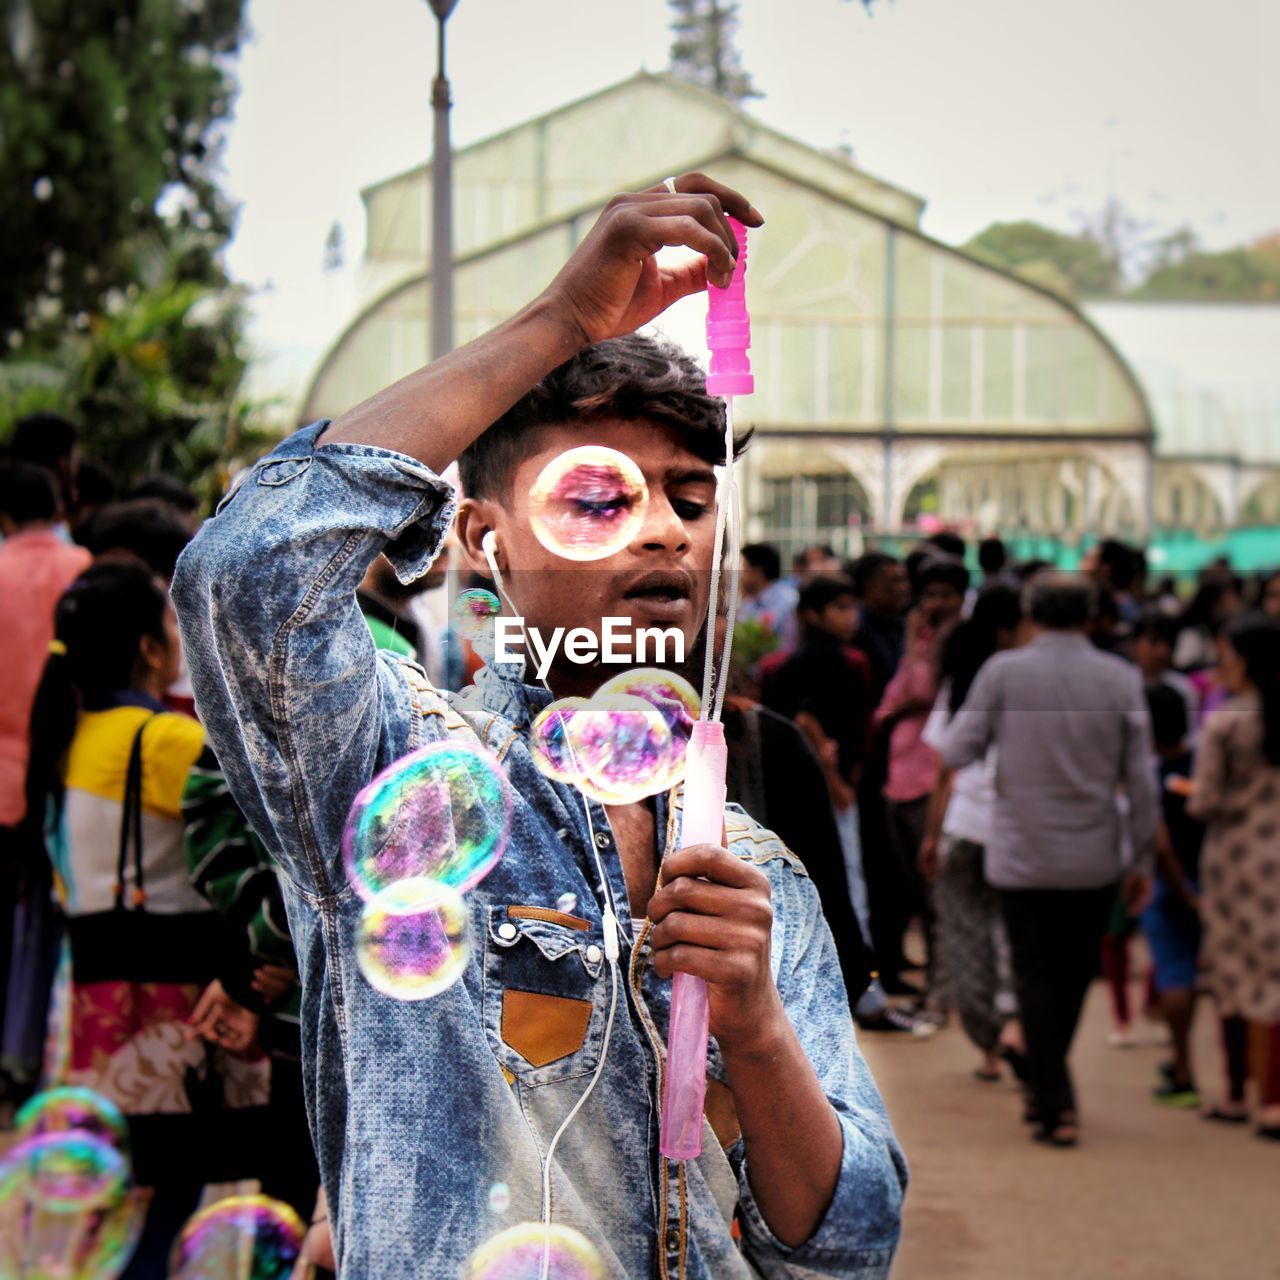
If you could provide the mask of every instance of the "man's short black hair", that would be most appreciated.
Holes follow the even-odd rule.
[[[846,576],[826,573],[813,575],[800,587],[797,606],[797,613],[814,612],[821,613],[832,603],[842,597],[854,598],[854,588],[852,583]]]
[[[753,543],[743,546],[740,553],[747,564],[761,571],[769,583],[777,580],[781,574],[781,559],[777,550],[771,545],[764,543]]]
[[[928,586],[935,583],[941,583],[950,587],[963,597],[968,588],[970,579],[969,573],[962,561],[953,556],[944,554],[934,554],[927,557],[920,567],[915,580],[917,591],[922,592]]]
[[[961,536],[951,531],[943,530],[931,534],[925,541],[925,546],[934,548],[946,554],[962,560],[966,553],[966,542]]]
[[[25,461],[56,472],[60,463],[68,460],[74,450],[79,432],[74,422],[63,415],[52,412],[37,412],[25,416],[16,422],[9,446],[10,457],[16,461]]]
[[[1108,567],[1110,585],[1117,590],[1125,591],[1131,586],[1137,576],[1139,567],[1134,548],[1116,539],[1104,539],[1098,546],[1098,563]]]
[[[193,491],[183,482],[173,477],[162,474],[152,474],[142,478],[131,487],[127,496],[130,499],[152,498],[161,500],[178,510],[188,514],[196,511],[199,506],[199,500]]]
[[[860,599],[865,597],[867,589],[879,573],[885,568],[899,563],[897,557],[879,550],[869,550],[846,565],[846,574],[852,584],[855,596]]]
[[[44,467],[27,462],[12,461],[0,464],[0,512],[19,525],[41,522],[52,523],[57,510],[58,496],[53,474]]]
[[[689,451],[713,466],[724,462],[724,403],[706,393],[704,372],[688,354],[672,344],[636,333],[588,345],[544,378],[464,450],[458,460],[463,489],[469,498],[502,496],[520,462],[538,448],[540,428],[612,419],[655,422],[676,429]],[[735,453],[741,453],[749,436],[735,442]]]
[[[1055,630],[1066,630],[1084,627],[1097,612],[1097,593],[1092,583],[1082,575],[1051,571],[1042,573],[1032,580],[1029,587],[1029,612],[1033,621],[1044,628]]]
[[[1134,638],[1149,638],[1166,644],[1171,648],[1175,645],[1181,624],[1177,618],[1171,617],[1157,606],[1147,606],[1142,612],[1134,627],[1133,634]]]
[[[1007,562],[1007,553],[1005,545],[1000,537],[989,537],[981,540],[978,550],[978,558],[980,567],[986,575],[993,575],[1000,573],[1004,568]]]
[[[155,498],[141,498],[105,506],[93,516],[85,535],[85,544],[96,557],[113,552],[127,552],[142,560],[155,575],[167,583],[172,579],[177,559],[191,538],[190,528],[179,512],[167,503]]]

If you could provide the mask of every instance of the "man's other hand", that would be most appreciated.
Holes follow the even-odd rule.
[[[614,197],[542,297],[582,345],[635,332],[681,298],[706,288],[708,281],[722,287],[730,283],[736,259],[736,243],[725,219],[729,213],[748,226],[760,226],[764,220],[743,195],[696,171],[676,178],[676,195],[661,186]],[[657,251],[668,246],[689,247],[704,257],[672,266],[658,264]]]

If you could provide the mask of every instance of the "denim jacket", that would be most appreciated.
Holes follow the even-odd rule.
[[[581,794],[540,774],[527,747],[527,727],[550,696],[508,666],[486,669],[463,695],[443,695],[410,660],[376,650],[354,599],[367,565],[384,549],[404,581],[423,573],[438,552],[453,515],[452,490],[419,461],[383,449],[345,444],[315,446],[321,422],[295,433],[247,474],[184,553],[172,585],[199,709],[234,795],[280,866],[303,983],[302,1030],[307,1099],[343,1276],[351,1280],[453,1278],[472,1249],[502,1228],[541,1217],[540,1154],[598,1066],[610,998],[599,886]],[[775,914],[771,963],[785,1007],[839,1117],[844,1153],[833,1201],[811,1240],[793,1249],[772,1235],[754,1200],[722,1062],[712,1041],[703,1155],[683,1164],[660,1157],[657,1140],[670,984],[654,976],[643,923],[634,942],[624,876],[605,811],[593,804],[591,820],[624,935],[617,1012],[602,1079],[556,1148],[553,1217],[590,1237],[611,1276],[731,1280],[735,1277],[884,1277],[898,1238],[906,1169],[878,1092],[856,1046],[833,941],[802,865],[778,839],[739,810],[726,816],[730,849],[769,875]],[[361,902],[344,877],[339,837],[355,793],[376,773],[406,753],[442,737],[482,743],[504,764],[515,795],[510,842],[497,867],[467,895],[473,951],[462,980],[427,1002],[399,1002],[375,991],[357,968],[355,937]],[[680,798],[677,792],[658,803],[664,853],[679,847]],[[489,1189],[500,1182],[510,1188],[510,1209],[494,1212]],[[566,893],[577,897],[571,914],[556,907]]]

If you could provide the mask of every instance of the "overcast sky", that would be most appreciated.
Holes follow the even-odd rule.
[[[1227,246],[1280,227],[1280,111],[1280,5],[1266,0],[878,0],[871,17],[856,0],[741,0],[742,60],[766,96],[747,107],[765,122],[816,146],[851,143],[861,167],[927,197],[924,230],[944,240],[962,241],[992,221],[1031,218],[1070,230],[1114,193],[1138,216],[1166,228],[1189,223],[1211,247]],[[349,259],[360,255],[364,232],[359,187],[428,158],[435,21],[425,0],[250,0],[252,35],[239,61],[241,88],[226,157],[226,187],[244,206],[229,261],[237,278],[264,288],[258,341],[268,346],[312,341],[348,320],[343,280],[324,280],[320,268],[325,233],[334,219],[344,224]],[[462,145],[637,72],[665,67],[669,42],[666,0],[461,0],[448,26],[455,145]]]

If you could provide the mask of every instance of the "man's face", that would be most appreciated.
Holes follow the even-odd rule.
[[[599,636],[603,617],[629,618],[634,628],[676,628],[684,634],[686,656],[692,652],[706,613],[715,524],[715,475],[710,465],[691,453],[672,429],[644,422],[610,421],[543,429],[538,450],[518,465],[503,500],[477,503],[477,511],[496,533],[506,592],[528,628],[537,628],[545,639],[557,628],[585,627]],[[569,561],[546,548],[532,530],[530,491],[544,467],[567,450],[588,444],[602,445],[627,455],[640,469],[649,491],[643,521],[627,545],[608,557],[590,562]],[[594,686],[623,668],[615,665],[589,666],[568,662],[561,650],[550,680],[571,692]]]
[[[745,557],[740,559],[740,588],[743,595],[748,598],[754,597],[764,590],[768,584],[768,580],[763,569],[750,563]]]
[[[858,623],[857,606],[851,594],[838,597],[826,605],[821,611],[807,609],[802,619],[806,625],[821,631],[843,643],[849,643],[856,632]]]
[[[923,614],[927,621],[935,626],[941,625],[958,616],[963,606],[963,595],[952,586],[941,582],[931,582],[922,590],[920,601],[920,606]]]
[[[1165,673],[1171,665],[1172,653],[1170,645],[1162,638],[1156,634],[1142,633],[1135,638],[1133,645],[1134,658],[1143,676],[1149,680],[1157,678]]]
[[[905,566],[895,562],[883,565],[867,584],[865,599],[867,607],[871,612],[882,615],[893,615],[905,612],[910,602],[910,586]]]

